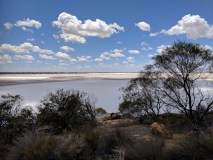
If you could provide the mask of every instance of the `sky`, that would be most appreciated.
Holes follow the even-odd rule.
[[[162,50],[178,41],[183,41],[197,43],[208,49],[213,50],[213,0],[179,0],[177,1],[165,0],[69,0],[0,0],[0,72],[138,72],[142,70],[145,65],[152,63],[152,57],[161,53]]]

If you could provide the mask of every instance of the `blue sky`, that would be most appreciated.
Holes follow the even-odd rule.
[[[75,72],[137,72],[141,70],[144,65],[151,63],[152,55],[160,54],[161,50],[179,40],[201,44],[204,47],[213,50],[213,0],[180,0],[178,1],[164,0],[74,0],[2,0],[0,2],[0,71],[35,71],[40,72],[44,71]]]

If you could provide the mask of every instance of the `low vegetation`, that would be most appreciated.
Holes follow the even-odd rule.
[[[37,106],[37,112],[35,113],[27,106],[23,106],[21,96],[17,95],[1,95],[0,100],[0,155],[1,159],[10,160],[174,160],[209,160],[213,159],[213,99],[212,95],[205,95],[196,83],[199,77],[200,79],[203,72],[213,68],[213,59],[212,52],[196,44],[181,42],[177,42],[172,46],[165,49],[161,54],[153,58],[154,63],[145,67],[145,70],[140,74],[138,78],[130,80],[127,86],[122,88],[123,94],[123,100],[119,107],[120,113],[113,113],[109,114],[102,108],[95,108],[95,104],[87,94],[83,92],[70,90],[58,90],[47,95]],[[174,113],[170,112],[173,109]]]

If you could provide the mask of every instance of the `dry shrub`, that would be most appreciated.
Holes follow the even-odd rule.
[[[60,137],[59,140],[56,152],[57,156],[61,160],[76,160],[82,158],[84,154],[83,152],[86,146],[84,139],[85,138],[81,135],[79,135],[71,133]]]
[[[110,132],[110,131],[106,133],[102,134],[100,141],[100,145],[99,149],[102,153],[103,155],[105,154],[109,155],[114,154],[114,150],[120,147],[121,146],[125,146],[130,143],[132,143],[129,137],[129,135],[123,132],[118,129],[116,129],[114,130]]]
[[[169,154],[170,159],[177,160],[212,160],[213,158],[213,137],[206,134],[194,135],[194,137],[191,133],[190,136],[188,135],[185,136],[181,141],[177,143],[177,146],[172,149]]]
[[[153,139],[148,141],[144,140],[136,143],[132,145],[127,146],[125,147],[126,153],[125,152],[126,158],[128,160],[161,160],[161,159],[163,160],[165,156],[164,149],[164,139],[161,139],[156,137],[156,138]]]
[[[9,149],[9,152],[6,159],[11,160],[36,160],[40,159],[51,160],[56,160],[57,158],[55,154],[55,152],[57,145],[57,139],[54,137],[47,134],[42,133],[38,132],[34,131],[36,132],[28,132],[23,135],[23,137],[21,137],[14,141],[14,145]]]

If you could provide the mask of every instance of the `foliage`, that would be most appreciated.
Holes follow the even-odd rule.
[[[197,80],[204,77],[203,73],[207,72],[211,69],[213,62],[213,56],[211,51],[202,47],[199,45],[190,43],[182,42],[177,42],[179,43],[174,43],[174,45],[163,50],[162,54],[158,55],[152,59],[155,61],[153,65],[154,70],[164,74],[166,76],[162,80],[163,87],[162,91],[166,98],[164,101],[164,103],[175,108],[186,115],[188,117],[192,124],[196,129],[200,129],[205,130],[208,126],[204,123],[206,117],[209,112],[213,107],[213,97],[209,96],[205,96],[197,84]]]
[[[164,139],[160,139],[156,137],[156,138],[149,141],[145,140],[140,141],[133,144],[134,145],[129,145],[123,148],[125,148],[126,159],[129,160],[142,160],[140,159],[147,160],[163,160],[165,159],[164,144]]]
[[[96,116],[102,116],[108,112],[103,108],[100,107],[95,109]]]
[[[84,137],[83,135],[79,134],[69,133],[71,134],[69,134],[65,136],[60,136],[59,140],[58,141],[56,152],[56,154],[59,160],[71,160],[84,159],[85,149],[87,147],[85,142]]]
[[[138,78],[131,79],[129,83],[126,87],[122,88],[124,101],[120,104],[119,109],[121,113],[125,114],[129,114],[133,116],[137,117],[141,120],[145,114],[146,115],[148,116],[154,121],[158,121],[158,118],[163,105],[162,98],[163,98],[161,93],[159,89],[159,82],[154,75],[148,70],[150,70],[149,66],[147,66],[146,71],[146,73],[141,73]]]
[[[169,158],[171,159],[178,160],[199,160],[203,159],[208,160],[213,159],[213,137],[206,134],[201,135],[197,136],[189,135],[185,136],[180,142],[178,142],[177,146],[172,149],[169,154]]]
[[[58,90],[54,93],[50,93],[43,99],[38,107],[39,112],[38,115],[38,122],[42,125],[46,125],[53,126],[55,132],[60,132],[64,130],[64,129],[68,129],[69,130],[86,124],[94,121],[95,119],[95,110],[94,106],[89,98],[86,93],[85,93],[78,91],[73,91],[69,90],[65,91],[61,89],[62,90]]]
[[[8,154],[7,159],[8,160],[39,160],[37,159],[44,160],[57,160],[56,154],[57,140],[56,138],[47,134],[42,133],[38,132],[28,132],[24,134],[23,137],[19,137],[14,143],[14,146],[11,147]]]
[[[127,145],[125,144],[131,143],[131,141],[128,135],[129,134],[127,134],[123,132],[118,129],[114,129],[116,130],[109,131],[101,136],[100,143],[100,150],[102,151],[102,155],[104,152],[104,154],[109,155],[113,154],[115,149],[121,147],[119,146]]]
[[[23,131],[28,130],[32,128],[34,124],[35,118],[32,112],[32,109],[30,108],[24,107],[26,108],[21,107],[21,103],[23,99],[18,95],[12,96],[14,95],[7,94],[9,95],[1,95],[0,100],[0,144],[2,144],[11,143],[14,138],[20,135]]]
[[[145,114],[151,117],[156,121],[158,120],[159,114],[163,107],[172,107],[176,112],[179,111],[185,115],[190,121],[193,127],[198,130],[206,130],[210,124],[207,119],[209,113],[213,108],[213,97],[210,95],[205,95],[199,87],[198,83],[198,79],[204,78],[205,73],[211,70],[213,65],[213,56],[212,51],[208,50],[201,46],[196,44],[184,42],[177,42],[172,46],[168,47],[162,51],[162,53],[154,57],[153,56],[154,63],[146,66],[144,71],[140,75],[139,77],[131,80],[127,86],[122,89],[124,94],[123,95],[124,102],[121,104],[119,109],[123,112],[138,114],[142,115]]]

